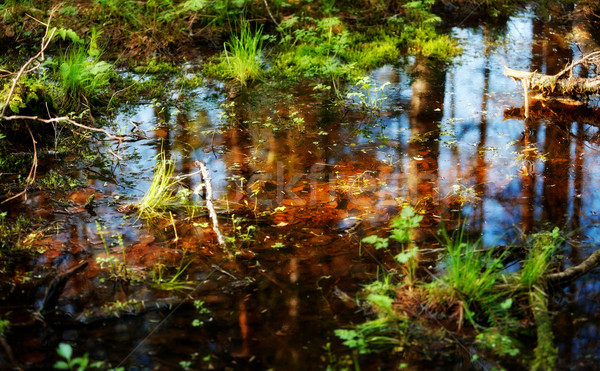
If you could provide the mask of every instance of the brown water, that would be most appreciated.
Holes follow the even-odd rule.
[[[140,105],[125,110],[112,120],[121,132],[142,131],[146,139],[98,147],[111,161],[109,166],[73,170],[89,178],[87,189],[70,195],[71,204],[64,208],[53,207],[47,194],[34,191],[23,205],[11,204],[11,218],[22,212],[36,214],[57,223],[56,233],[38,243],[48,250],[35,261],[18,263],[15,278],[29,270],[44,276],[51,270],[63,271],[84,259],[91,265],[82,273],[69,280],[59,302],[59,312],[74,317],[14,328],[6,338],[19,362],[29,367],[46,367],[56,361],[55,350],[59,342],[73,343],[76,353],[135,369],[177,369],[179,361],[192,361],[192,368],[312,369],[334,364],[345,351],[332,331],[365,318],[359,309],[340,299],[339,290],[353,297],[388,262],[359,244],[360,238],[384,229],[402,206],[411,204],[426,215],[416,237],[423,249],[436,243],[432,237],[441,222],[450,227],[465,219],[472,234],[481,236],[485,245],[512,244],[521,234],[555,226],[572,232],[565,258],[565,267],[584,259],[600,239],[598,226],[600,206],[595,196],[600,189],[598,109],[590,108],[570,111],[533,108],[532,119],[525,121],[519,110],[523,105],[522,88],[503,75],[503,67],[555,73],[580,52],[560,36],[569,34],[571,25],[560,12],[542,19],[525,12],[498,29],[488,26],[453,30],[463,42],[464,54],[450,68],[419,59],[408,59],[395,66],[384,66],[370,75],[374,87],[390,82],[384,91],[387,96],[380,115],[367,115],[356,108],[331,105],[308,84],[295,89],[251,89],[232,99],[224,96],[220,85],[209,85],[177,99],[176,106]],[[191,222],[183,212],[174,216],[176,226],[164,222],[152,226],[116,210],[123,203],[140,199],[149,186],[157,154],[177,159],[176,174],[193,174],[184,181],[193,190],[203,182],[192,162],[202,160],[210,169],[224,235],[234,238],[239,254],[229,259],[219,247],[205,212]],[[556,295],[552,307],[560,367],[596,367],[598,355],[598,274],[593,272]],[[13,290],[5,283],[1,314],[13,323],[28,319],[22,310],[40,307],[48,282],[35,281],[25,291]],[[96,222],[105,227],[103,234],[115,256],[122,256],[117,236],[122,235],[126,264],[141,282],[124,283],[111,280],[96,260],[106,255]],[[180,278],[190,287],[179,292],[151,289],[147,283],[156,264],[175,266],[181,262],[192,262]],[[443,347],[430,358],[415,356],[402,361],[417,369],[473,367],[460,356],[450,356],[456,349]],[[147,303],[143,314],[114,316],[100,308],[108,303],[135,299]],[[200,315],[191,302],[201,299],[212,313]],[[361,358],[363,366],[389,362],[378,356]],[[90,194],[97,194],[92,211],[82,207]],[[192,326],[193,319],[205,321],[202,326]]]

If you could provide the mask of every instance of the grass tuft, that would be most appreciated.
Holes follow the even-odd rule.
[[[153,219],[162,216],[169,207],[177,204],[180,198],[174,188],[178,187],[179,181],[173,177],[173,174],[175,166],[174,161],[161,157],[154,169],[154,177],[148,190],[141,201],[136,205],[140,218],[147,219]]]
[[[263,50],[263,43],[262,26],[257,29],[253,34],[247,21],[241,22],[240,35],[233,35],[230,41],[225,43],[225,47],[224,58],[227,64],[226,73],[227,76],[239,82],[242,86],[246,86],[249,81],[253,81],[260,77],[262,73],[261,62],[260,58]]]

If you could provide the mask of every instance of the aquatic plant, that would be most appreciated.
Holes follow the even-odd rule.
[[[225,75],[239,82],[243,88],[249,81],[253,81],[260,77],[262,72],[261,63],[261,59],[263,44],[262,26],[258,28],[252,33],[249,23],[243,20],[240,24],[240,33],[231,37],[230,41],[225,43],[225,47],[223,59],[226,63]]]
[[[410,235],[413,229],[418,227],[424,216],[418,214],[412,207],[408,206],[403,209],[398,217],[393,219],[390,226],[392,229],[389,237],[384,238],[373,235],[363,238],[361,242],[372,244],[377,249],[384,249],[388,250],[389,244],[389,238],[401,244],[401,251],[394,255],[394,260],[399,263],[405,276],[407,283],[411,284],[415,282],[416,275],[418,249],[411,245],[411,240]]]
[[[135,205],[140,218],[151,220],[155,218],[164,216],[164,212],[169,208],[179,203],[180,198],[177,194],[176,187],[180,184],[179,180],[173,177],[175,166],[174,161],[166,159],[163,155],[157,162],[154,169],[154,176],[149,188],[142,199]]]
[[[368,76],[364,76],[356,81],[355,84],[359,91],[354,91],[347,94],[347,98],[352,101],[354,98],[358,98],[358,105],[364,110],[370,114],[377,114],[381,109],[383,103],[388,98],[384,93],[385,88],[391,83],[387,82],[378,86],[373,84]]]
[[[183,258],[177,267],[175,273],[169,278],[166,277],[167,272],[167,267],[163,264],[156,264],[152,270],[152,286],[158,290],[173,291],[194,290],[190,282],[180,280],[181,275],[183,274],[192,262],[191,260],[184,264]]]
[[[530,248],[528,256],[522,265],[519,278],[519,283],[531,289],[534,284],[539,283],[539,281],[549,268],[551,264],[551,258],[561,242],[560,237],[560,229],[556,227],[550,232],[547,231],[534,234],[530,238]]]
[[[211,314],[211,311],[205,306],[205,302],[201,300],[194,300],[193,304],[195,309],[196,309],[197,313],[200,317],[193,320],[192,325],[194,327],[198,327],[203,325],[204,323],[204,319],[199,319],[204,318]]]
[[[118,243],[121,248],[121,258],[112,255],[110,251],[108,243],[104,236],[103,228],[97,220],[96,223],[97,232],[102,242],[106,256],[100,256],[96,257],[96,261],[102,269],[108,268],[113,279],[127,281],[131,280],[134,276],[127,265],[125,247],[121,235],[117,235]]]

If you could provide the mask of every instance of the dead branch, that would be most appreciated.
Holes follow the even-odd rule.
[[[599,266],[600,266],[600,248],[593,253],[585,260],[577,266],[571,267],[562,272],[550,274],[546,276],[548,283],[554,285],[562,285],[578,278],[589,272]]]
[[[46,119],[41,118],[37,116],[31,116],[13,115],[11,116],[0,116],[0,120],[25,120],[36,121],[44,123],[56,123],[65,122],[77,127],[87,130],[92,131],[99,132],[105,134],[109,138],[113,140],[123,141],[127,139],[122,136],[118,136],[113,134],[105,129],[92,127],[79,123],[69,118],[64,116]]]
[[[207,169],[206,165],[201,161],[195,161],[195,165],[201,170],[207,192],[206,197],[206,204],[213,223],[213,229],[217,236],[219,244],[223,246],[225,245],[225,240],[220,230],[216,212],[213,205],[212,200],[213,197],[212,190],[211,178]]]
[[[529,90],[534,90],[539,91],[545,94],[558,94],[562,95],[585,94],[587,95],[600,93],[600,76],[589,78],[576,77],[572,75],[572,69],[577,65],[587,63],[583,59],[572,63],[568,67],[568,69],[564,69],[556,75],[547,75],[536,72],[532,72],[516,70],[505,67],[504,75],[521,82]],[[562,77],[569,71],[568,77]]]

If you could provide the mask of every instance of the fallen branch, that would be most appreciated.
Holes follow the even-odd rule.
[[[564,70],[555,75],[547,75],[536,72],[532,72],[516,70],[505,67],[504,74],[512,79],[520,81],[529,90],[536,90],[546,94],[550,93],[554,93],[562,95],[583,94],[596,94],[600,92],[600,75],[593,78],[586,78],[576,77],[570,74],[565,78],[564,76],[567,71]],[[582,60],[575,62],[568,67],[572,68],[582,63]]]
[[[58,117],[46,119],[41,118],[37,116],[31,116],[13,115],[11,116],[0,116],[0,120],[25,120],[36,121],[44,123],[56,123],[65,122],[77,127],[87,130],[92,131],[99,132],[105,134],[109,138],[113,140],[123,141],[127,139],[122,136],[117,136],[106,130],[105,129],[92,127],[79,123],[67,117]]]
[[[596,51],[585,55],[580,59],[572,62],[555,75],[548,75],[536,72],[516,70],[506,67],[504,73],[508,77],[520,82],[523,88],[524,94],[525,117],[529,118],[529,90],[540,91],[542,99],[548,96],[564,96],[583,95],[587,96],[600,93],[600,75],[587,78],[574,76],[573,69],[577,66],[581,65],[585,67],[592,66],[600,67],[600,51]]]
[[[584,275],[599,266],[600,266],[600,248],[593,253],[585,260],[581,263],[576,266],[568,268],[562,272],[550,274],[546,276],[548,283],[552,285],[562,285],[568,282],[576,279]]]
[[[212,201],[213,195],[211,182],[211,178],[207,169],[206,165],[201,161],[195,161],[195,165],[201,170],[202,175],[207,192],[206,197],[206,203],[213,225],[213,229],[217,237],[219,244],[223,246],[225,245],[225,240],[220,230],[216,212],[213,205]]]

